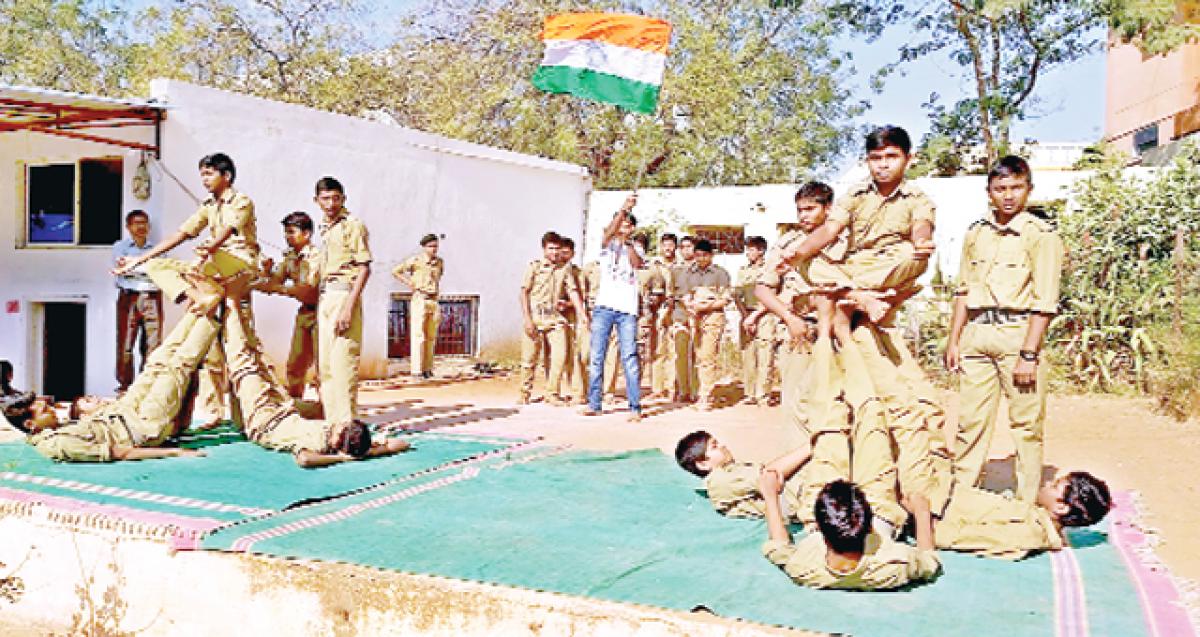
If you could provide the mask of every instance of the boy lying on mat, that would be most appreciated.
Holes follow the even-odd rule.
[[[765,471],[772,471],[778,474],[784,483],[783,492],[787,518],[798,523],[800,487],[799,469],[810,459],[810,449],[803,447],[778,458],[767,465],[749,462],[737,462],[728,448],[706,431],[694,431],[677,442],[675,454],[678,464],[687,471],[703,479],[707,496],[717,512],[730,517],[747,518],[762,518],[768,509],[758,487],[759,476]]]

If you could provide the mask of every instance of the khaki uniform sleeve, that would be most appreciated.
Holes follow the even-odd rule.
[[[348,230],[347,239],[347,251],[350,256],[350,263],[357,265],[366,265],[372,263],[372,255],[369,248],[369,234],[365,224],[359,220]]]
[[[936,225],[936,208],[933,202],[924,192],[920,192],[914,198],[911,214],[911,220],[914,225],[918,222],[925,221],[932,225]]]
[[[1061,239],[1057,232],[1040,232],[1033,244],[1030,258],[1032,269],[1032,303],[1029,309],[1035,312],[1050,314],[1056,313],[1058,309],[1064,247]]]
[[[940,567],[940,562],[934,551],[927,551],[890,540],[884,540],[885,546],[871,558],[872,563],[864,576],[864,583],[870,588],[880,590],[895,589],[913,582],[926,580],[932,578]]]
[[[956,280],[954,294],[956,295],[967,295],[969,286],[973,280],[974,272],[971,258],[977,233],[975,229],[971,227],[965,235],[961,251],[959,275]]]
[[[195,238],[202,230],[208,226],[209,222],[207,211],[208,207],[202,205],[196,212],[184,221],[179,230],[190,237]]]
[[[245,236],[249,234],[245,230],[248,224],[252,223],[254,219],[254,205],[252,200],[247,196],[239,192],[230,202],[231,210],[230,221],[232,226],[237,230],[238,234]]]
[[[837,198],[829,210],[827,217],[827,222],[831,221],[839,223],[844,228],[849,226],[852,214],[851,211],[855,206],[858,198],[850,194],[846,194],[841,197]]]
[[[793,543],[772,539],[768,539],[762,546],[761,551],[764,557],[777,566],[781,568],[786,567],[796,551],[796,547]]]
[[[112,449],[115,441],[106,429],[85,421],[43,432],[30,437],[29,442],[39,453],[52,460],[71,462],[108,462],[113,461]]]
[[[573,291],[577,293],[581,293],[581,289],[579,280],[578,271],[574,266],[564,268],[563,277],[562,295],[568,296]]]
[[[392,272],[394,276],[403,275],[411,279],[414,269],[414,261],[413,257],[409,257],[394,268]]]
[[[522,279],[521,288],[525,290],[530,290],[533,286],[537,265],[536,261],[528,265]]]

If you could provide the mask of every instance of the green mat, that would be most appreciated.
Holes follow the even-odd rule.
[[[204,548],[338,561],[686,610],[702,605],[724,616],[813,630],[861,635],[1055,635],[1084,634],[1134,636],[1147,634],[1129,577],[1103,528],[1071,534],[1076,547],[1069,552],[1079,565],[1089,625],[1079,634],[1056,600],[1062,570],[1045,554],[1015,564],[942,552],[945,572],[936,582],[897,592],[867,593],[810,590],[795,585],[759,553],[766,532],[762,521],[726,519],[714,513],[699,489],[700,484],[656,450],[623,454],[571,453],[524,462],[521,458],[459,469],[245,523],[216,532],[202,542]]]
[[[297,467],[291,455],[262,449],[228,430],[184,435],[181,440],[184,446],[204,447],[207,457],[89,464],[57,463],[47,459],[23,442],[0,444],[0,487],[78,500],[91,504],[108,505],[228,522],[269,514],[297,503],[328,498],[435,467],[442,464],[513,445],[519,441],[458,436],[451,434],[417,434],[406,437],[414,444],[411,451],[393,456],[308,470]]]

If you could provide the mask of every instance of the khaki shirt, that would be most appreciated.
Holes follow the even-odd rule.
[[[318,260],[319,277],[322,284],[348,288],[353,283],[358,266],[370,264],[372,257],[368,244],[368,232],[364,223],[344,209],[335,220],[321,225],[322,244]]]
[[[437,298],[439,294],[439,288],[444,269],[444,262],[440,255],[431,259],[423,252],[410,257],[393,269],[393,275],[403,274],[411,281],[414,292],[432,298]]]
[[[598,261],[591,261],[581,268],[577,268],[576,273],[578,284],[582,295],[588,309],[593,308],[598,292],[600,279]]]
[[[664,280],[664,294],[670,297],[674,288],[674,269],[677,262],[679,261],[678,256],[673,261],[668,261],[661,256],[655,256],[650,259],[650,266],[657,268]]]
[[[567,319],[557,308],[558,299],[567,297],[572,290],[579,292],[578,284],[569,267],[552,263],[542,258],[531,262],[527,268],[522,281],[522,289],[528,290],[531,317],[535,325],[541,328],[567,324]]]
[[[72,462],[113,462],[112,450],[117,446],[132,446],[129,430],[120,420],[92,416],[87,418],[52,429],[44,430],[28,437],[26,442],[43,455],[52,460]]]
[[[1000,559],[1019,560],[1036,551],[1061,549],[1063,540],[1049,511],[1039,506],[959,483],[955,485],[948,505],[941,517],[935,517],[935,538],[938,548],[969,552]]]
[[[758,308],[759,302],[754,293],[754,289],[765,270],[765,259],[756,264],[746,264],[739,269],[734,293],[734,297],[740,301],[743,307],[750,309]]]
[[[711,471],[705,479],[705,487],[708,498],[717,512],[728,517],[741,518],[763,518],[766,513],[766,504],[759,490],[759,478],[765,466],[759,463],[739,462],[730,462]],[[784,517],[798,521],[800,483],[798,479],[799,471],[784,486],[783,495]]]
[[[313,244],[309,244],[299,251],[289,248],[285,253],[281,262],[275,266],[272,277],[282,282],[290,281],[295,285],[319,286],[318,261],[319,253]]]
[[[849,231],[849,244],[852,251],[886,247],[911,240],[912,227],[919,221],[935,222],[935,206],[920,188],[908,181],[903,181],[891,195],[886,198],[880,195],[873,181],[868,180],[857,185],[836,201],[829,214],[829,219],[843,224]]]
[[[210,194],[202,203],[195,213],[183,222],[179,230],[195,239],[206,226],[214,237],[232,227],[234,232],[222,245],[220,249],[250,264],[257,264],[260,249],[257,241],[254,205],[249,196],[228,187],[218,198]]]
[[[848,572],[834,571],[826,562],[827,548],[821,533],[807,533],[796,545],[776,540],[768,540],[762,547],[763,554],[773,563],[785,571],[792,580],[801,585],[823,589],[868,590],[885,590],[899,588],[911,582],[931,579],[941,567],[935,551],[924,551],[912,546],[897,542],[872,531],[866,539],[864,553],[856,568]]]
[[[843,231],[834,242],[824,248],[814,257],[833,263],[841,262],[845,257],[847,250],[847,232]],[[769,252],[763,264],[770,262],[777,252],[784,251],[803,242],[809,235],[799,230],[791,230],[782,235],[774,247]],[[783,281],[783,276],[773,269],[764,266],[757,282],[779,290]]]
[[[978,221],[970,227],[964,240],[957,293],[965,296],[968,309],[999,309],[1055,313],[1058,307],[1064,247],[1061,238],[1050,224],[1024,210],[1003,226],[995,222],[994,216]]]

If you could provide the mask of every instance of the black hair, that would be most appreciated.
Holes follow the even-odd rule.
[[[28,434],[30,433],[27,423],[32,417],[32,405],[36,399],[36,394],[30,391],[13,398],[3,401],[3,415],[12,426],[22,432]]]
[[[359,420],[355,420],[341,430],[336,445],[338,450],[349,455],[354,458],[359,459],[366,457],[371,447],[372,443],[370,430],[364,422]]]
[[[218,152],[202,157],[197,164],[199,169],[210,168],[224,174],[227,174],[231,183],[235,181],[236,177],[236,168],[232,159],[224,153]]]
[[[573,239],[569,237],[564,236],[560,236],[560,245],[573,251],[575,247],[575,243]]]
[[[689,235],[685,235],[680,237],[678,243],[681,244],[684,242],[690,242],[695,246],[697,239],[693,236]]]
[[[331,176],[325,176],[317,180],[314,190],[316,195],[318,195],[324,191],[335,191],[344,195],[345,191],[343,185],[335,178]]]
[[[554,231],[548,231],[542,235],[541,244],[543,248],[550,244],[561,245],[564,238]]]
[[[12,364],[7,360],[0,360],[0,397],[10,394],[12,390],[9,377],[13,374],[14,368]]]
[[[865,149],[867,153],[890,146],[895,146],[901,149],[906,155],[910,154],[912,147],[912,142],[907,132],[902,128],[891,125],[885,125],[871,131],[866,137],[865,144]]]
[[[694,249],[697,252],[713,253],[714,249],[712,242],[706,239],[701,239],[695,242]]]
[[[128,225],[134,218],[139,217],[145,218],[149,222],[149,217],[148,213],[144,210],[140,209],[135,209],[128,212],[125,217],[125,224]]]
[[[752,236],[747,238],[745,242],[746,247],[755,247],[762,251],[766,251],[768,246],[766,239],[760,236]]]
[[[430,233],[425,235],[420,239],[419,244],[421,246],[425,246],[430,243],[438,241],[439,239],[438,234]]]
[[[673,233],[663,233],[659,238],[659,242],[660,246],[663,242],[669,241],[678,244],[678,237]]]
[[[988,173],[987,182],[989,186],[993,180],[998,178],[1013,177],[1024,177],[1027,183],[1032,183],[1031,170],[1027,162],[1023,158],[1013,155],[1008,155],[998,160],[991,168]]]
[[[833,202],[834,192],[830,186],[822,182],[816,181],[811,181],[806,183],[798,189],[793,200],[811,200],[823,205],[828,205]]]
[[[1089,526],[1102,520],[1113,506],[1111,495],[1106,483],[1087,472],[1078,471],[1067,474],[1067,484],[1064,490],[1063,499],[1069,510],[1058,519],[1063,526]]]
[[[697,463],[706,460],[706,452],[708,444],[712,437],[707,431],[699,430],[688,434],[678,441],[675,451],[675,457],[680,467],[699,477],[705,477],[709,472],[696,466]]]
[[[626,213],[626,218],[632,225],[636,227],[637,225],[637,220],[635,216],[630,213]]]
[[[313,221],[309,215],[302,211],[296,211],[287,215],[281,222],[284,227],[293,227],[301,231],[312,232],[314,227]]]
[[[817,525],[825,540],[827,546],[837,553],[860,553],[864,551],[866,539],[870,532],[873,516],[871,508],[863,492],[855,485],[844,480],[836,480],[825,485],[818,494],[814,510]]]
[[[632,240],[642,246],[643,250],[649,250],[649,246],[650,240],[647,235],[642,233],[638,233],[633,236]]]

